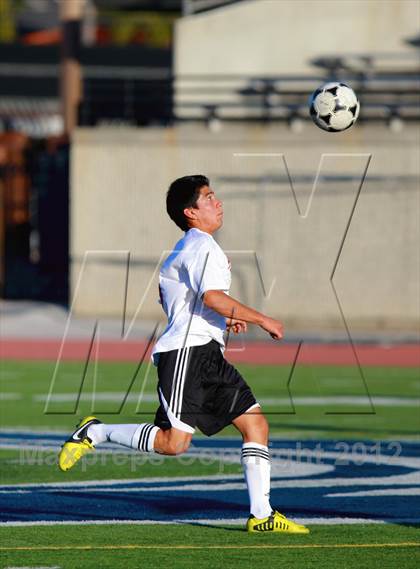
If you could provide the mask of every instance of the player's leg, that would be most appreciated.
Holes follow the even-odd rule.
[[[137,450],[145,452],[150,452],[154,451],[161,454],[170,455],[178,455],[188,450],[193,435],[174,427],[164,430],[154,425],[146,423],[142,424],[108,424],[98,423],[89,426],[86,434],[91,439],[92,443],[95,447],[106,441],[112,442]]]
[[[258,403],[257,403],[252,406],[243,414],[235,418],[232,422],[237,429],[241,432],[244,443],[248,443],[255,442],[261,445],[268,446],[269,427],[268,423]]]
[[[191,386],[196,370],[196,353],[200,348],[185,347],[181,349],[159,354],[158,375],[159,379],[157,389],[160,402],[160,406],[156,413],[154,424],[128,425],[93,425],[88,431],[94,438],[93,445],[98,444],[106,440],[146,452],[154,451],[161,454],[174,455],[183,453],[188,449],[194,430],[194,417],[189,413],[188,400],[190,396]]]
[[[104,424],[95,417],[87,417],[80,422],[75,431],[63,446],[59,456],[59,466],[61,470],[66,471],[73,467],[80,458],[104,442],[113,442],[143,452],[157,452],[161,454],[175,455],[184,452],[188,449],[194,430],[195,416],[188,404],[191,397],[191,386],[196,370],[197,359],[195,352],[200,352],[199,348],[185,348],[161,354],[159,361],[158,370],[159,379],[158,392],[161,405],[157,411],[154,424],[150,423],[134,424]]]
[[[154,443],[157,433],[160,429],[153,424],[148,423],[136,424],[104,424],[95,417],[91,416],[85,418],[78,424],[76,429],[64,444],[60,452],[58,464],[61,470],[66,471],[73,467],[85,454],[93,450],[99,445],[105,442],[113,442],[129,448],[135,449],[144,452],[152,452],[154,449]]]
[[[154,451],[161,454],[172,455],[180,454],[188,450],[192,438],[192,434],[173,427],[164,430],[154,425],[146,423],[142,424],[108,424],[98,423],[89,427],[86,434],[91,439],[92,443],[95,447],[102,443],[107,441],[112,442],[137,450],[148,452]]]
[[[268,446],[269,425],[258,404],[252,407],[246,412],[236,418],[232,422],[241,433],[243,438],[242,455],[242,463],[250,500],[250,516],[247,523],[247,531],[252,532],[264,532],[309,533],[307,528],[288,519],[273,508],[270,503],[270,456]]]
[[[165,430],[159,429],[154,442],[154,451],[160,454],[171,455],[178,455],[187,451],[190,445],[193,435],[172,427],[171,429]]]
[[[270,476],[271,466],[268,445],[269,425],[258,404],[256,404],[244,413],[236,418],[232,421],[233,425],[241,432],[243,440],[241,459],[250,500],[250,512],[255,518],[262,519],[270,516],[273,509],[270,503]]]
[[[104,424],[94,417],[87,417],[80,422],[75,431],[63,446],[59,456],[59,468],[64,471],[68,470],[84,455],[104,442],[113,442],[123,446],[144,452],[155,452],[168,455],[177,455],[186,451],[189,447],[193,435],[172,427],[164,431],[151,423],[135,424]]]
[[[271,465],[268,444],[269,426],[251,390],[239,372],[220,355],[216,367],[220,386],[217,390],[217,394],[213,398],[213,408],[219,410],[220,415],[212,419],[215,425],[210,422],[205,433],[210,435],[215,433],[230,422],[241,432],[243,440],[242,453],[242,463],[250,500],[250,516],[247,523],[247,529],[251,532],[266,532],[309,533],[306,528],[287,519],[270,505],[270,483]],[[199,429],[204,430],[198,422]]]

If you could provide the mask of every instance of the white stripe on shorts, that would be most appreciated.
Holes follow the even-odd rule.
[[[179,418],[181,414],[183,389],[187,370],[190,347],[186,347],[179,350],[178,351],[173,380],[169,407],[175,416]]]
[[[185,362],[186,348],[182,348],[181,352],[180,362],[173,384],[174,395],[172,403],[170,407],[176,417],[176,412],[178,407],[179,393],[179,389],[182,376]]]
[[[170,408],[167,403],[162,391],[159,387],[160,400],[171,424],[171,426],[182,431],[192,434],[196,431],[194,428],[180,420],[175,416]]]
[[[174,373],[172,382],[171,393],[169,404],[170,407],[173,408],[175,394],[176,380],[179,366],[182,349],[181,349],[179,350],[178,350],[174,369]]]
[[[183,365],[183,369],[180,382],[177,408],[175,410],[175,414],[177,418],[181,418],[182,405],[183,399],[183,394],[185,382],[188,366],[189,355],[190,351],[190,347],[187,347],[186,354]]]

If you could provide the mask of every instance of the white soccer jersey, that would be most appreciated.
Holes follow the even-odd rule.
[[[157,354],[189,346],[197,346],[205,344],[214,339],[223,347],[224,343],[223,335],[226,328],[226,322],[225,318],[204,305],[202,301],[202,295],[209,290],[221,290],[228,294],[231,283],[231,275],[229,262],[225,254],[211,235],[196,228],[192,228],[186,232],[185,236],[177,243],[174,250],[164,263],[160,271],[159,280],[160,293],[162,306],[168,318],[168,324],[165,330],[158,340],[153,351],[153,360],[157,365]]]

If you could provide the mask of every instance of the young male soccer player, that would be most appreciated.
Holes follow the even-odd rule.
[[[242,462],[250,500],[250,516],[246,525],[249,532],[269,532],[308,533],[308,529],[290,520],[271,507],[269,498],[270,490],[270,459],[268,447],[268,424],[249,387],[237,370],[223,358],[225,323],[236,333],[247,331],[247,323],[257,324],[275,339],[281,340],[283,332],[281,323],[239,302],[228,295],[231,282],[230,266],[227,257],[212,236],[221,227],[223,220],[222,202],[216,198],[207,178],[201,175],[193,175],[174,180],[167,194],[167,211],[170,217],[185,233],[163,265],[159,277],[160,300],[168,319],[168,325],[154,347],[153,357],[158,369],[158,391],[160,404],[153,424],[104,424],[94,417],[87,417],[81,421],[76,430],[64,445],[59,455],[59,465],[62,470],[68,470],[87,452],[105,441],[110,441],[145,452],[156,452],[172,456],[187,451],[196,427],[209,437],[232,423],[243,436]]]

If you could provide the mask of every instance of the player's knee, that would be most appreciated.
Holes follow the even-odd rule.
[[[173,455],[178,455],[183,453],[187,451],[190,445],[191,440],[192,436],[187,433],[180,435],[179,433],[175,434],[172,432],[169,437],[167,443],[166,454]]]
[[[269,434],[269,426],[267,421],[264,415],[261,413],[254,415],[247,423],[245,428],[242,432],[243,436],[246,441],[260,442],[262,444],[266,444],[268,440]]]
[[[264,437],[268,439],[269,431],[269,426],[267,421],[264,415],[260,414],[256,418],[255,424],[252,425],[252,430],[257,433],[260,437]]]
[[[261,415],[261,428],[267,435],[268,437],[269,431],[269,425],[267,420],[265,416],[263,415]]]

